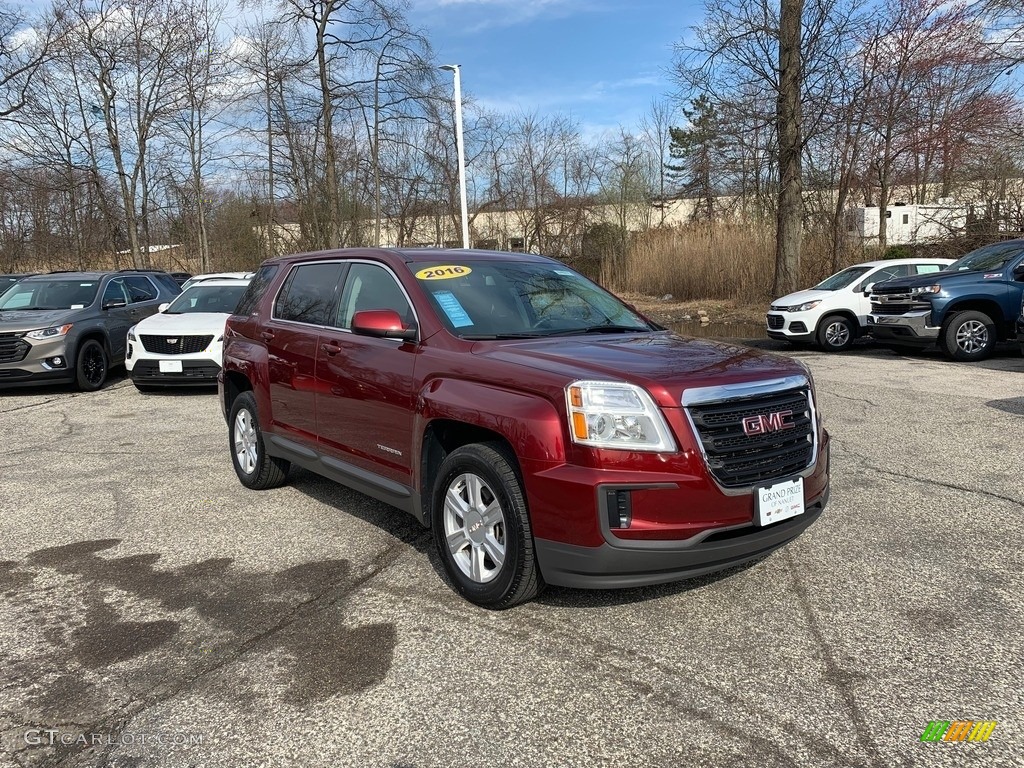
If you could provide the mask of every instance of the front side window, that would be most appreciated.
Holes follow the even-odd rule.
[[[12,286],[0,296],[0,310],[71,309],[79,309],[91,305],[95,299],[98,288],[98,280],[76,280],[60,279],[58,280],[22,281]]]
[[[103,298],[103,304],[106,305],[111,302],[122,302],[128,305],[129,301],[127,292],[122,278],[115,278],[108,283],[104,291]]]
[[[332,324],[339,328],[350,329],[355,312],[364,310],[391,309],[398,313],[407,326],[413,318],[411,307],[403,291],[391,273],[381,266],[367,263],[355,263],[350,268],[336,318]]]
[[[316,325],[326,325],[329,313],[342,272],[342,264],[338,262],[303,264],[294,267],[286,279],[275,303],[274,316],[277,319]]]
[[[536,337],[601,332],[649,331],[655,328],[618,299],[583,276],[558,263],[522,261],[469,261],[460,264],[412,265],[415,277],[428,296],[436,313],[451,332],[464,338]]]

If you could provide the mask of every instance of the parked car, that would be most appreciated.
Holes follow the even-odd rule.
[[[0,296],[0,385],[17,385],[41,383],[75,382],[85,392],[103,387],[110,369],[124,361],[128,328],[143,318],[156,312],[161,303],[169,301],[178,295],[149,273],[122,271],[118,272],[61,272],[28,277],[15,284]]]
[[[871,294],[872,309],[869,319],[869,332],[877,339],[900,346],[923,347],[938,345],[951,358],[958,361],[978,361],[990,356],[997,342],[1016,338],[1016,321],[1024,292],[1024,238],[993,243],[974,250],[955,262],[940,274],[895,280],[873,287]]]
[[[210,280],[229,279],[251,279],[255,273],[251,272],[225,272],[223,273],[214,273],[195,275],[186,280],[181,286],[183,291],[186,290],[196,284]]]
[[[129,330],[125,366],[134,384],[142,392],[157,386],[188,385],[216,385],[221,363],[225,321],[233,312],[248,284],[248,279],[214,280],[197,283],[181,294],[157,313],[143,320]]]
[[[182,272],[171,272],[170,275],[180,287],[192,277],[192,273]]]
[[[851,266],[833,275],[810,289],[787,295],[773,301],[766,316],[767,333],[770,338],[797,343],[816,343],[823,351],[838,352],[850,348],[856,339],[865,333],[871,308],[868,292],[874,284],[895,278],[939,272],[954,262],[949,259],[899,259],[867,262]]]
[[[807,369],[795,360],[705,340],[685,339],[663,330],[581,275],[554,260],[530,254],[433,249],[413,250],[353,249],[277,258],[262,265],[227,324],[219,395],[228,424],[231,459],[241,484],[256,490],[282,485],[293,463],[393,505],[431,528],[443,567],[460,594],[483,607],[503,608],[531,599],[547,584],[603,588],[631,587],[698,576],[757,558],[792,540],[820,516],[829,495],[829,439],[819,419],[813,383]]]
[[[26,274],[0,274],[0,296],[10,287],[21,280],[38,273],[28,273]]]

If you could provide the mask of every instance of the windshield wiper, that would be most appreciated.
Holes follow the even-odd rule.
[[[462,335],[461,338],[465,340],[507,340],[522,339],[541,338],[550,334],[542,332],[521,332],[519,333],[479,334],[472,334]]]
[[[600,324],[596,325],[567,329],[556,330],[545,332],[543,336],[581,335],[585,334],[604,333],[644,333],[651,332],[653,328],[647,327],[641,327],[612,324]]]

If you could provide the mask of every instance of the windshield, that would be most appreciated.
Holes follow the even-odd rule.
[[[523,338],[596,332],[651,331],[654,327],[609,293],[574,271],[555,263],[515,261],[469,261],[456,264],[430,265],[411,265],[436,312],[451,332],[464,338]]]
[[[15,284],[0,295],[0,310],[43,310],[80,309],[92,304],[96,296],[99,280],[81,280],[55,279],[53,280],[26,280]]]
[[[865,266],[858,266],[848,268],[831,276],[813,287],[813,289],[821,290],[834,291],[842,289],[850,285],[856,280],[870,271],[871,267]]]
[[[241,282],[237,285],[221,286],[208,285],[200,283],[190,288],[177,297],[165,312],[165,314],[212,313],[232,314],[248,285]]]
[[[1006,264],[1021,253],[1020,245],[1014,244],[997,243],[983,247],[969,253],[944,269],[948,271],[983,271],[992,272],[1002,270]]]

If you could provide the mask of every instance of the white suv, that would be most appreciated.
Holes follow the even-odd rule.
[[[222,361],[223,337],[226,320],[233,312],[249,283],[249,279],[221,279],[201,282],[187,289],[169,304],[161,305],[160,312],[141,321],[129,330],[125,366],[134,384],[142,392],[157,386],[180,385],[216,385]]]
[[[824,351],[836,352],[848,349],[857,337],[863,334],[871,308],[868,293],[874,284],[895,278],[939,272],[953,261],[948,259],[894,259],[867,262],[851,266],[831,276],[812,288],[788,295],[773,301],[766,316],[767,334],[770,338],[797,343],[817,343]]]

